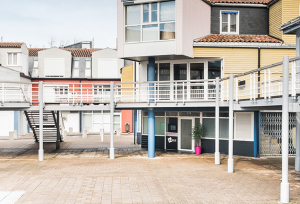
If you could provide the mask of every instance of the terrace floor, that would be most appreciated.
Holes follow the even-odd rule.
[[[214,164],[214,156],[210,154],[197,155],[157,152],[155,159],[147,159],[147,151],[134,144],[132,135],[115,136],[116,160],[110,160],[108,151],[109,143],[109,137],[105,137],[102,143],[99,137],[89,137],[85,139],[74,137],[67,137],[59,150],[55,150],[55,144],[45,144],[45,160],[41,162],[37,161],[37,153],[38,145],[30,138],[22,138],[14,141],[0,140],[0,191],[25,191],[24,195],[16,202],[24,204],[31,203],[146,203],[278,203],[280,198],[281,158],[261,158],[235,157],[235,173],[231,174],[227,173],[227,156],[222,155],[220,166]],[[291,203],[300,203],[300,173],[294,171],[294,158],[290,158],[289,166],[290,192]]]

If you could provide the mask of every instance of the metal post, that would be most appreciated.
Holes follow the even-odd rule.
[[[115,82],[111,81],[110,86],[110,159],[115,159],[114,148],[114,83]]]
[[[289,132],[288,127],[289,127],[288,123],[289,119],[289,103],[288,99],[289,95],[289,56],[284,56],[283,59],[283,79],[282,100],[282,179],[281,186],[280,201],[283,203],[289,203],[289,192],[288,173],[288,138]]]
[[[135,110],[134,111],[134,144],[136,144],[137,133],[137,129],[138,125],[137,118],[138,114],[136,113],[139,111]]]
[[[295,167],[295,171],[299,172],[300,170],[300,114],[298,111],[296,114],[297,119],[296,132],[296,150]],[[296,32],[296,55],[297,57],[300,56],[300,30],[299,28]],[[295,80],[299,82],[300,62],[298,59],[296,62],[296,71],[295,76],[296,74]],[[297,88],[297,84],[296,82],[295,88]]]
[[[155,156],[155,114],[153,108],[149,108],[148,111],[148,158],[154,158]]]
[[[220,160],[219,143],[219,97],[219,77],[217,77],[216,80],[216,98],[215,115],[215,164],[218,165],[220,164]]]
[[[150,57],[148,61],[148,81],[155,81],[155,59],[154,57]],[[149,101],[154,101],[155,94],[154,91],[154,83],[149,83]]]
[[[43,104],[43,81],[40,81],[39,84],[39,153],[38,151],[39,157],[39,161],[43,161],[44,154],[43,145]]]
[[[297,120],[296,127],[296,149],[295,166],[295,171],[300,172],[300,113],[298,113],[300,112],[296,113],[296,122]]]
[[[60,148],[60,132],[59,119],[60,119],[59,115],[59,111],[57,111],[57,125],[56,123],[57,127],[57,136],[56,145],[56,149],[59,150]]]
[[[228,151],[228,173],[233,173],[234,171],[234,167],[233,150],[233,125],[234,127],[233,120],[233,101],[234,83],[234,75],[232,74],[230,74],[229,85],[229,139],[228,144],[229,142]]]

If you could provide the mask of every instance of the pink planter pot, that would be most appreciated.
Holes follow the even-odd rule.
[[[195,147],[195,153],[196,155],[200,155],[201,153],[201,148],[203,147],[199,146],[200,147],[196,146]]]

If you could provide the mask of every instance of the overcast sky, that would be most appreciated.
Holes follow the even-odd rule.
[[[109,47],[114,48],[116,47],[117,25],[117,0],[0,0],[0,6],[1,10],[0,15],[0,36],[2,36],[4,42],[25,42],[28,47],[48,47],[51,40],[51,38],[56,40],[56,46],[67,43],[72,44],[74,40],[81,41],[91,41],[94,37],[95,47],[98,48],[102,48]]]

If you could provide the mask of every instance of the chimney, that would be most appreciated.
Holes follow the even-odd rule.
[[[3,42],[3,36],[1,36],[1,42]]]

